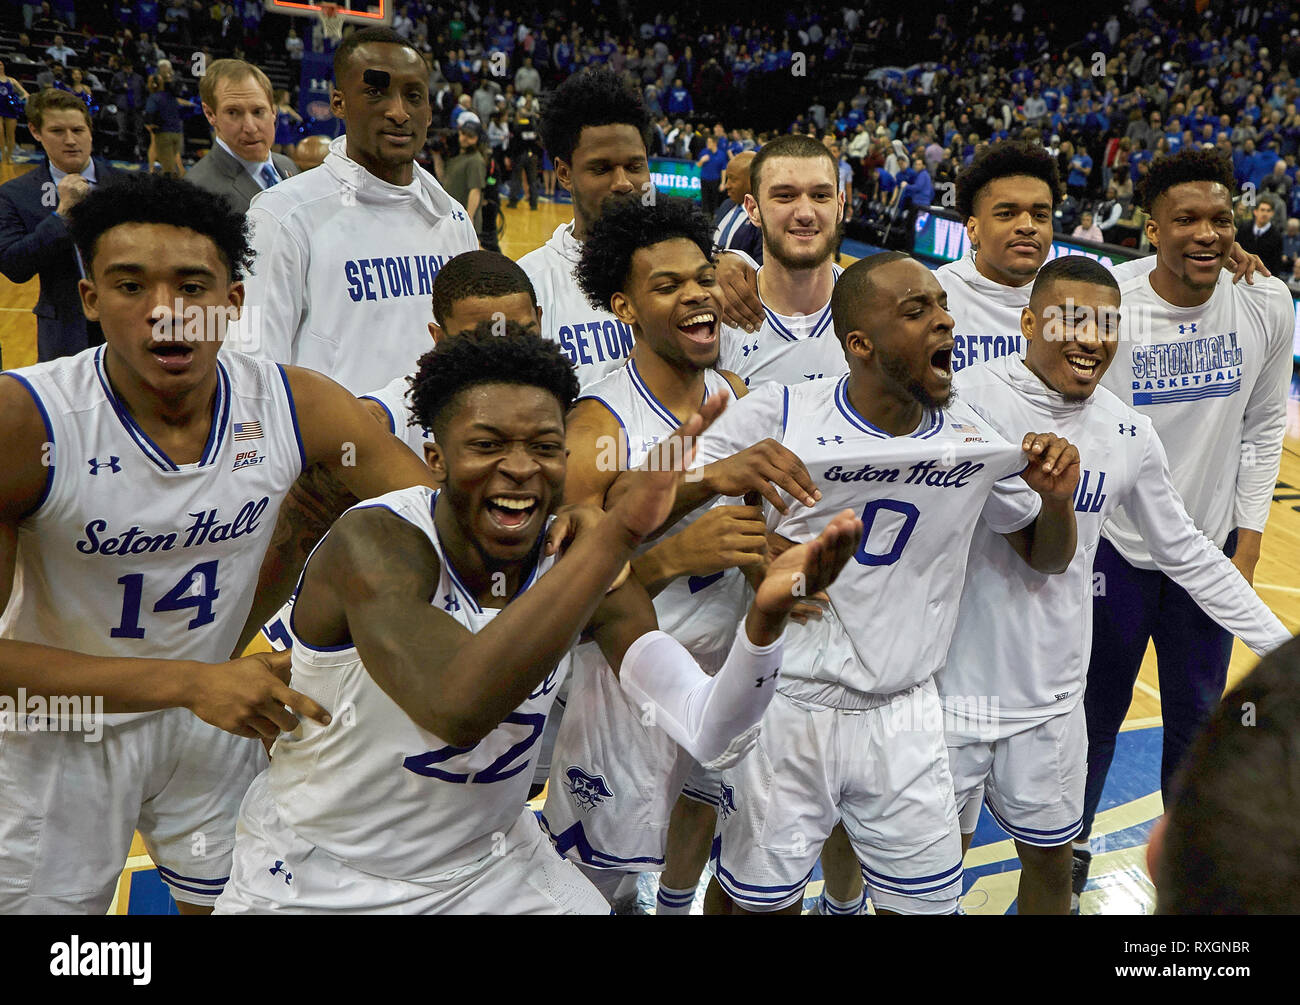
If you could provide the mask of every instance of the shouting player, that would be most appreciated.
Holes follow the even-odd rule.
[[[387,494],[348,511],[307,562],[293,617],[295,678],[307,692],[327,695],[341,711],[327,727],[302,729],[278,742],[271,767],[254,782],[241,808],[239,842],[221,912],[605,913],[608,905],[571,863],[557,857],[525,802],[531,761],[571,647],[584,631],[600,645],[628,696],[647,707],[679,743],[702,760],[717,757],[756,723],[775,689],[785,617],[794,604],[796,577],[820,588],[847,562],[861,525],[847,512],[834,519],[818,540],[771,565],[729,655],[716,677],[706,677],[681,645],[656,628],[653,606],[635,575],[610,588],[639,543],[660,525],[672,503],[685,438],[697,435],[726,402],[715,394],[664,445],[679,465],[632,476],[620,502],[579,533],[562,558],[546,540],[551,514],[563,495],[566,463],[564,414],[579,390],[571,367],[558,348],[508,325],[505,337],[492,336],[490,324],[443,343],[423,358],[412,394],[417,419],[436,434],[425,455],[441,490],[421,488]],[[588,791],[598,799],[601,780],[592,778]]]
[[[1120,505],[1130,514],[1154,563],[1208,616],[1262,654],[1291,638],[1222,552],[1192,523],[1173,484],[1163,448],[1150,420],[1098,385],[1114,358],[1120,326],[1120,288],[1106,268],[1083,255],[1057,258],[1038,271],[1020,326],[1028,351],[963,370],[954,381],[962,399],[1004,436],[1049,422],[1079,448],[1083,466],[1074,500],[1078,537],[1075,555],[1063,576],[1044,576],[1029,570],[1004,540],[983,526],[975,531],[953,643],[936,680],[945,710],[949,757],[966,848],[974,827],[982,788],[994,819],[1013,837],[1022,865],[1017,913],[1068,913],[1071,897],[1071,843],[1081,826],[1088,743],[1083,698],[1090,645],[1094,593],[1110,592],[1107,579],[1094,582],[1093,561],[1104,524]]]
[[[1216,151],[1190,150],[1152,162],[1141,196],[1149,241],[1157,248],[1155,270],[1121,284],[1124,307],[1119,362],[1102,378],[1108,390],[1150,419],[1167,452],[1173,484],[1194,524],[1228,555],[1248,582],[1252,582],[1281,456],[1294,326],[1294,300],[1276,277],[1236,286],[1222,270],[1234,244],[1232,165]],[[1133,511],[1125,504],[1111,517],[1098,548],[1095,569],[1105,577],[1106,593],[1094,599],[1094,629],[1085,704],[1089,736],[1088,774],[1082,835],[1076,846],[1075,890],[1082,893],[1091,856],[1086,841],[1149,639],[1156,648],[1164,729],[1161,782],[1164,799],[1171,798],[1170,783],[1190,740],[1223,696],[1233,634],[1214,620],[1157,562],[1145,529],[1137,525]]]
[[[749,912],[798,911],[817,855],[837,820],[842,820],[878,912],[952,913],[961,889],[960,838],[933,675],[946,657],[971,536],[981,516],[1033,567],[1046,573],[1064,570],[1076,544],[1071,499],[1078,476],[1078,451],[1052,434],[1029,433],[1013,445],[951,397],[952,320],[943,308],[944,292],[928,270],[902,253],[883,253],[856,263],[838,280],[832,300],[836,330],[849,365],[848,374],[788,387],[767,383],[736,404],[702,440],[699,459],[703,464],[770,436],[802,458],[823,498],[815,508],[795,504],[770,514],[769,530],[796,542],[812,538],[827,510],[848,503],[861,508],[865,532],[849,568],[829,593],[829,610],[822,621],[791,629],[785,681],[765,716],[758,748],[724,775],[713,911],[731,905]],[[688,503],[701,496],[684,485]]]
[[[720,319],[708,221],[691,202],[662,198],[650,207],[629,201],[607,207],[591,229],[576,274],[593,305],[606,305],[634,332],[636,343],[629,364],[588,387],[570,415],[566,437],[570,456],[565,498],[600,505],[619,472],[638,465],[709,394],[744,395],[740,379],[713,369],[718,353]],[[677,744],[623,696],[598,650],[580,648],[556,746],[544,819],[562,853],[589,868],[601,889],[614,889],[624,870],[664,871],[658,897],[658,913],[687,913],[708,854],[716,822],[717,781],[679,752]],[[773,443],[762,443],[704,470],[700,475],[722,497],[714,507],[701,509],[634,561],[633,570],[653,596],[661,627],[684,645],[707,672],[715,671],[730,649],[744,604],[745,584],[740,569],[761,566],[766,557],[765,528],[760,507],[739,505],[741,495],[769,484],[767,476],[793,478],[811,488],[798,458]],[[588,797],[585,778],[603,777],[608,793],[595,805]]]
[[[229,660],[249,616],[257,574],[285,494],[306,465],[320,462],[361,498],[430,481],[429,472],[346,391],[312,371],[272,364],[221,349],[227,320],[244,303],[242,276],[251,256],[244,219],[219,198],[179,180],[139,174],[87,197],[71,214],[71,229],[87,271],[80,288],[86,316],[101,323],[107,345],[0,376],[0,419],[8,461],[0,469],[0,597],[8,601],[0,628],[0,684],[6,694],[102,694],[109,717],[101,743],[85,744],[54,721],[42,732],[7,732],[0,749],[0,912],[105,912],[137,827],[183,913],[205,913],[228,875],[238,800],[266,759],[256,736],[271,738],[297,724],[284,705],[318,717],[325,712],[286,689],[261,656],[215,671],[202,664]]]

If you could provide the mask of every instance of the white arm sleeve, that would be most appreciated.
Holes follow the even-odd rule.
[[[1274,300],[1268,313],[1267,352],[1261,372],[1249,395],[1243,419],[1242,446],[1236,482],[1235,525],[1240,528],[1262,532],[1267,522],[1281,457],[1286,426],[1287,392],[1291,377],[1294,330],[1294,302],[1288,291],[1274,288],[1278,281],[1266,279]]]
[[[1259,656],[1290,640],[1291,634],[1268,608],[1222,551],[1194,525],[1173,485],[1162,443],[1154,430],[1150,431],[1138,479],[1123,505],[1134,522],[1156,565],[1189,593],[1194,601],[1216,622],[1242,640]]]
[[[783,636],[767,647],[753,646],[742,624],[725,663],[714,677],[707,677],[684,646],[662,631],[648,632],[628,647],[618,675],[623,690],[638,708],[652,708],[655,722],[707,769],[723,769],[737,762],[756,742],[761,718],[774,693],[783,651]]]
[[[255,255],[251,274],[245,279],[246,295],[243,317],[228,335],[232,340],[231,347],[263,359],[283,364],[293,364],[303,314],[308,258],[295,237],[277,218],[253,205],[247,214],[252,232],[251,242]]]

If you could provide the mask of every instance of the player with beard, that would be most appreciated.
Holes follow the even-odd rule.
[[[966,225],[971,252],[935,271],[949,298],[949,309],[954,319],[953,370],[1006,355],[1023,356],[1024,348],[1019,321],[1028,303],[1034,277],[1053,252],[1053,213],[1062,196],[1056,160],[1037,144],[1010,140],[992,144],[958,175],[956,183],[956,210]],[[1235,245],[1226,267],[1234,268],[1234,281],[1243,277],[1250,283],[1263,262]],[[1153,255],[1109,267],[1119,283],[1155,268]]]
[[[974,829],[983,789],[993,818],[1013,837],[1022,866],[1016,912],[1067,914],[1071,887],[1071,840],[1081,827],[1088,744],[1083,698],[1091,642],[1093,563],[1103,526],[1121,504],[1131,514],[1157,567],[1183,588],[1204,613],[1262,654],[1291,638],[1217,546],[1194,526],[1174,488],[1163,448],[1151,421],[1099,385],[1115,356],[1120,325],[1120,287],[1102,265],[1085,256],[1063,256],[1039,269],[1020,327],[1028,347],[1024,358],[1009,356],[963,370],[954,380],[962,399],[1005,436],[1047,421],[1079,447],[1084,467],[1073,504],[1079,533],[1075,554],[1063,576],[1044,576],[1027,569],[1005,542],[985,526],[975,530],[955,632],[937,682],[945,712],[949,756],[966,849]]]
[[[565,440],[571,455],[565,492],[571,502],[603,505],[606,492],[621,471],[641,464],[648,452],[709,394],[744,395],[739,378],[716,370],[720,317],[708,222],[692,202],[661,198],[657,203],[619,202],[607,206],[583,245],[576,276],[592,304],[606,306],[635,333],[635,348],[627,365],[589,386],[572,411]],[[610,897],[627,872],[664,869],[657,913],[688,913],[715,828],[718,783],[622,693],[597,648],[580,647],[556,746],[544,819],[561,852],[582,865]],[[770,479],[803,494],[812,488],[799,460],[775,443],[765,441],[705,469],[701,478],[720,497],[714,506],[699,509],[635,561],[633,570],[654,596],[661,627],[685,646],[708,673],[720,666],[731,645],[746,593],[742,570],[759,568],[766,559],[765,527],[759,505],[739,505],[743,494],[763,490],[776,498]],[[589,789],[597,777],[605,796],[593,805]]]
[[[825,619],[790,629],[784,681],[765,716],[757,749],[723,776],[716,876],[709,911],[798,912],[816,858],[836,821],[842,820],[879,913],[951,913],[961,889],[960,839],[933,676],[947,652],[970,539],[980,516],[1008,539],[1024,560],[1043,573],[1064,570],[1076,544],[1071,499],[1078,477],[1078,451],[1053,434],[1026,433],[1020,443],[1008,443],[968,408],[950,400],[951,317],[943,310],[944,291],[928,270],[904,254],[884,252],[855,264],[841,277],[832,299],[836,333],[848,361],[848,374],[786,387],[769,382],[743,398],[701,441],[698,462],[705,465],[771,436],[803,459],[822,497],[815,509],[791,500],[768,510],[768,530],[795,543],[810,538],[828,510],[847,503],[861,508],[865,532],[852,562],[829,593]],[[711,498],[706,488],[684,480],[673,516]]]
[[[846,194],[840,188],[839,165],[824,145],[804,135],[781,136],[761,148],[751,165],[751,192],[743,196],[746,213],[763,234],[764,263],[755,280],[763,312],[762,323],[754,333],[724,325],[719,366],[739,375],[750,388],[771,380],[786,385],[843,374],[846,360],[833,334],[830,300],[833,288],[842,270],[833,261]]]
[[[592,518],[563,551],[546,537],[565,485],[565,411],[579,390],[572,369],[557,347],[510,326],[499,338],[489,324],[446,341],[424,357],[412,394],[416,416],[437,438],[425,453],[439,488],[391,492],[352,509],[336,523],[307,564],[294,613],[294,673],[301,686],[353,711],[324,727],[281,737],[270,768],[255,780],[244,801],[230,882],[218,906],[220,913],[604,913],[608,906],[571,864],[558,858],[525,803],[531,761],[571,648],[583,634],[599,644],[624,690],[688,750],[706,760],[718,757],[751,730],[776,688],[785,622],[803,579],[817,589],[829,584],[850,556],[860,526],[850,513],[840,514],[814,544],[787,552],[764,573],[731,652],[714,678],[707,677],[679,644],[657,628],[653,605],[637,577],[617,578],[638,546],[664,520],[694,439],[727,404],[724,395],[712,395],[665,441],[661,471],[633,473],[619,503]]]
[[[1155,270],[1121,284],[1125,317],[1121,329],[1120,365],[1111,368],[1102,381],[1121,401],[1149,417],[1167,452],[1173,484],[1196,526],[1230,557],[1247,581],[1252,583],[1283,447],[1295,304],[1283,283],[1275,278],[1235,286],[1222,270],[1234,243],[1232,167],[1217,151],[1190,150],[1153,162],[1139,198],[1148,214],[1147,235],[1157,250]],[[1113,754],[1116,735],[1124,719],[1149,640],[1156,646],[1164,730],[1160,787],[1167,803],[1171,801],[1171,782],[1190,741],[1223,696],[1233,638],[1160,568],[1146,534],[1126,504],[1107,523],[1094,567],[1106,577],[1106,594],[1093,600],[1094,629],[1085,700],[1089,745],[1083,831],[1075,846],[1075,892],[1083,892],[1091,857],[1087,841]]]
[[[635,345],[630,327],[603,308],[593,307],[576,283],[575,273],[583,242],[609,199],[652,203],[657,195],[650,177],[647,142],[652,123],[638,92],[627,87],[620,76],[602,65],[572,74],[545,99],[539,128],[544,146],[554,162],[558,181],[572,196],[574,220],[559,227],[542,247],[522,257],[518,262],[532,281],[545,312],[543,336],[557,343],[575,366],[582,389],[624,364]],[[724,255],[717,268],[725,275],[730,273],[739,302],[747,297],[744,273],[753,271],[739,255]],[[756,309],[740,303],[735,307],[750,321],[756,318]]]

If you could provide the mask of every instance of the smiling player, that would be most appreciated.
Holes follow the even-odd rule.
[[[1079,448],[1084,466],[1073,502],[1079,541],[1066,573],[1048,577],[1029,570],[1001,537],[983,526],[975,532],[956,626],[947,661],[936,677],[945,712],[949,755],[966,848],[975,826],[981,788],[995,820],[1014,838],[1022,867],[1016,912],[1065,914],[1070,907],[1071,841],[1082,826],[1087,734],[1082,701],[1091,643],[1094,587],[1093,563],[1103,526],[1121,505],[1132,515],[1155,564],[1213,620],[1263,654],[1291,637],[1214,543],[1196,528],[1181,502],[1152,422],[1099,385],[1115,355],[1121,326],[1119,286],[1104,267],[1084,256],[1065,256],[1045,265],[1037,274],[1020,326],[1027,346],[1026,357],[1009,356],[963,370],[954,381],[962,399],[1005,436],[1049,422]],[[977,696],[993,696],[997,706],[981,704]]]

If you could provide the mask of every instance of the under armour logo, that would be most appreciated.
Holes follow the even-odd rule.
[[[824,446],[831,442],[838,444],[844,443],[843,437],[837,435],[831,438],[821,437],[816,437],[819,444]]]
[[[443,597],[444,610],[449,611],[459,611],[461,606],[453,594],[449,593]]]
[[[1197,330],[1197,323],[1191,323],[1189,324],[1179,324],[1178,329],[1180,334],[1195,334]]]
[[[1135,437],[1136,433],[1136,428],[1135,424],[1131,424],[1127,425],[1121,422],[1119,424],[1119,431],[1120,435],[1124,435],[1126,431],[1128,435]]]
[[[292,878],[292,873],[282,868],[284,864],[283,860],[277,860],[272,868],[268,870],[271,875],[280,875],[283,879],[286,885],[289,885]]]
[[[111,456],[109,460],[105,462],[99,462],[97,457],[89,459],[88,463],[91,469],[89,474],[97,475],[99,467],[109,467],[113,473],[117,473],[121,471],[119,456]]]
[[[766,681],[775,680],[779,673],[779,667],[769,675],[757,677],[755,687],[761,688]]]
[[[467,218],[464,212],[458,211],[453,211],[451,214],[453,218],[458,221],[463,221]]]
[[[814,374],[803,374],[804,378],[808,380],[820,379],[824,377],[824,374],[820,373]]]

